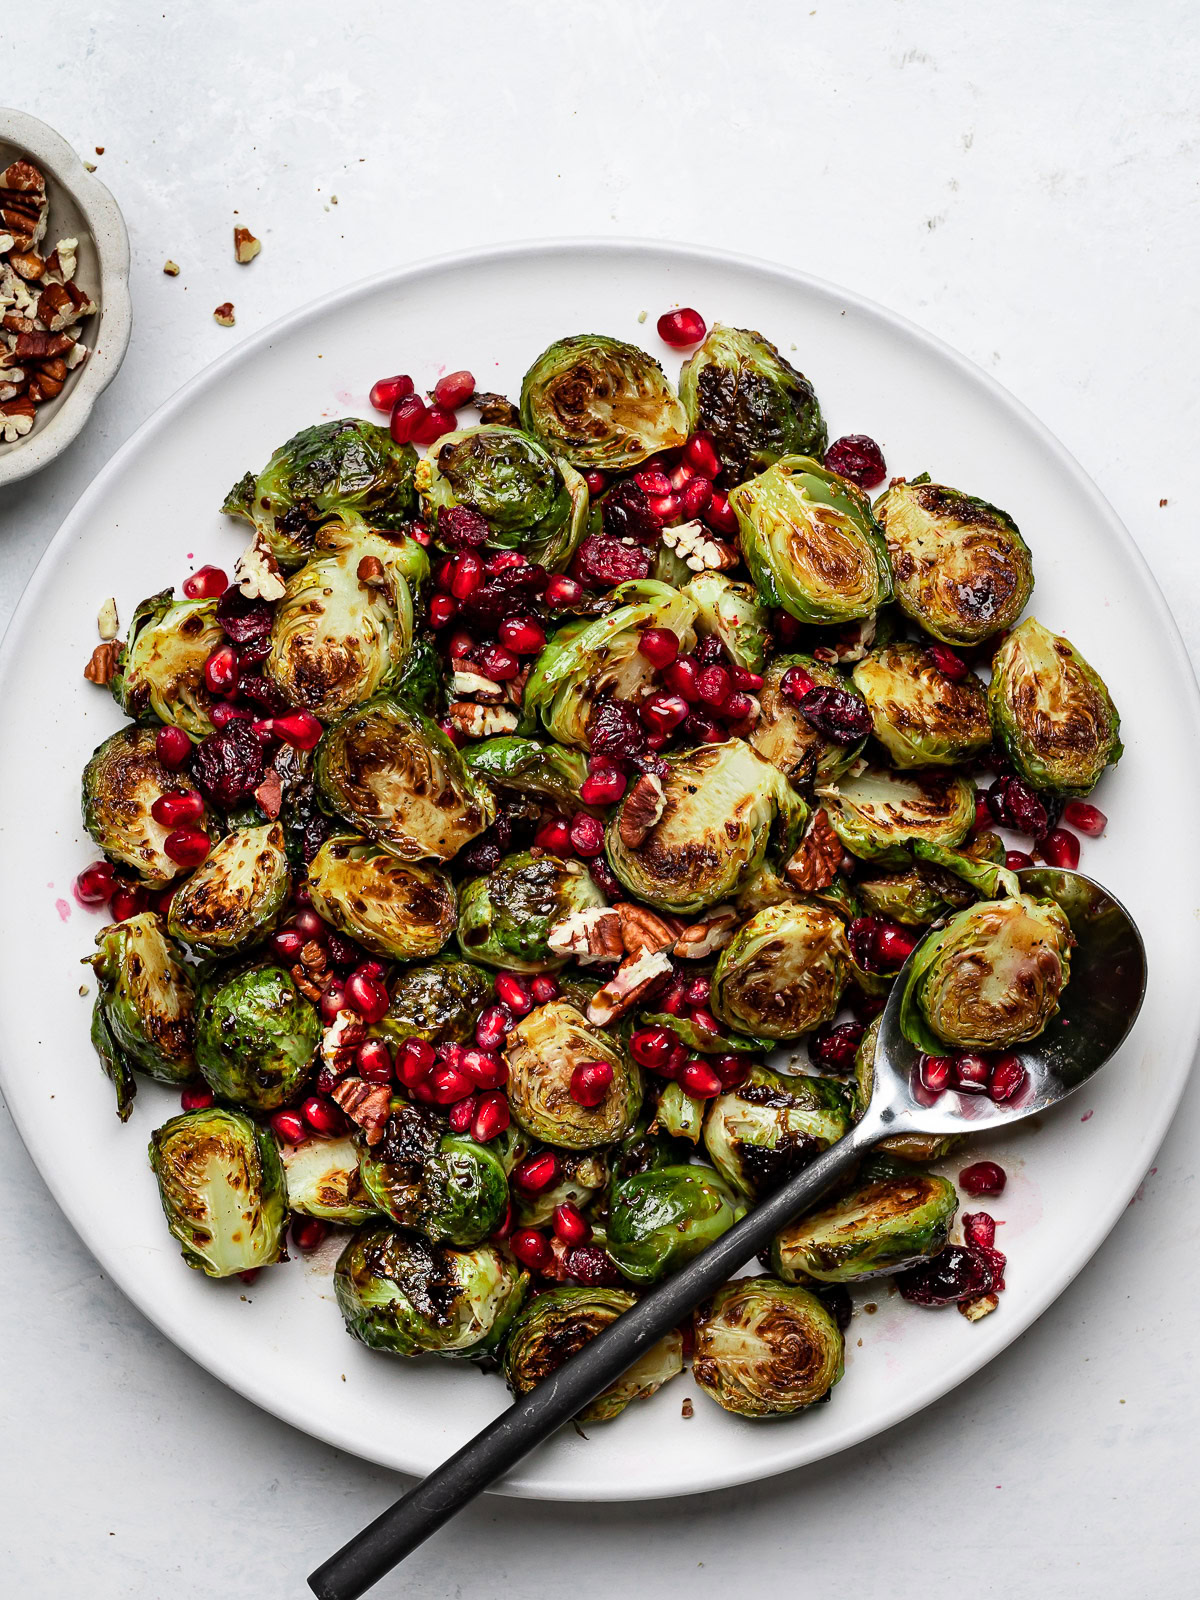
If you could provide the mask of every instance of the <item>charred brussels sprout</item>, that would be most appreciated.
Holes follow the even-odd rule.
[[[510,1390],[518,1397],[527,1394],[635,1304],[632,1294],[616,1289],[563,1287],[536,1296],[522,1310],[513,1325],[503,1354],[503,1367]],[[682,1371],[682,1336],[674,1329],[640,1358],[580,1413],[577,1420],[585,1425],[614,1419],[632,1400],[649,1396]]]
[[[1068,797],[1089,794],[1108,764],[1117,761],[1122,753],[1117,710],[1102,679],[1066,639],[1054,634],[1030,617],[1010,633],[995,656],[988,699],[993,728],[1019,772],[1033,785]]]
[[[503,1166],[489,1146],[445,1132],[445,1123],[426,1108],[396,1100],[379,1142],[360,1151],[360,1175],[365,1189],[378,1208],[399,1224],[424,1233],[429,1239],[466,1247],[486,1239],[501,1223],[508,1201],[508,1182]]]
[[[197,1005],[195,1055],[204,1077],[217,1096],[257,1110],[274,1110],[291,1098],[309,1071],[322,1031],[317,1011],[299,992],[290,973],[267,962],[251,961],[209,971],[200,982]]]
[[[240,1112],[211,1107],[174,1117],[151,1135],[149,1154],[166,1220],[188,1265],[215,1279],[273,1264],[282,1257],[287,1205],[285,1178],[274,1136]]]
[[[1069,921],[1054,901],[1023,896],[977,903],[953,916],[942,930],[925,941],[908,968],[901,1013],[902,1032],[917,1048],[942,1055],[947,1046],[968,1050],[1002,1049],[1040,1035],[1054,1013],[1069,977],[1072,938]]]
[[[411,445],[394,443],[387,428],[359,419],[345,418],[324,422],[301,431],[276,450],[260,474],[247,473],[228,493],[222,509],[228,514],[246,519],[262,532],[279,563],[288,570],[301,565],[313,549],[317,527],[335,518],[347,523],[365,523],[376,529],[400,532],[418,511],[414,477],[417,456]]]
[[[416,712],[434,717],[441,707],[443,689],[441,665],[433,635],[427,632],[417,634],[390,693],[392,697]]]
[[[811,458],[787,456],[758,476],[730,491],[729,502],[739,522],[741,547],[759,593],[769,606],[780,607],[804,623],[836,624],[869,617],[891,598],[892,588],[885,543],[867,497],[854,483],[826,470]]]
[[[509,1075],[508,1094],[513,1117],[528,1133],[550,1145],[569,1150],[587,1150],[619,1141],[635,1123],[642,1102],[643,1086],[639,1070],[620,1049],[612,1036],[592,1027],[581,1012],[567,1000],[559,999],[531,1010],[509,1033],[507,1047]],[[569,1092],[575,1067],[594,1060],[610,1064],[614,1076],[602,1100],[595,1106],[580,1105]]]
[[[733,581],[720,572],[705,571],[687,580],[682,592],[697,605],[696,629],[702,635],[715,635],[733,662],[750,672],[762,673],[770,643],[767,612],[752,585]]]
[[[928,926],[950,912],[972,904],[974,897],[972,890],[954,875],[938,868],[920,864],[899,872],[860,880],[855,887],[864,912],[916,927]]]
[[[921,1170],[895,1171],[892,1164],[878,1161],[869,1164],[852,1191],[791,1224],[776,1235],[771,1254],[772,1270],[789,1283],[811,1279],[831,1283],[857,1282],[897,1271],[938,1253],[946,1243],[959,1204],[953,1183]]]
[[[770,907],[758,912],[742,927],[721,953],[712,980],[712,1008],[717,1017],[733,1028],[775,1040],[793,1040],[833,1019],[850,971],[850,954],[842,918],[822,905],[803,903]]]
[[[432,721],[383,696],[345,715],[328,730],[317,749],[315,776],[322,804],[402,860],[433,859],[446,862],[489,825],[495,816],[495,803],[487,786],[470,773],[455,747]]]
[[[932,482],[925,475],[909,482],[899,482],[880,497],[875,510],[884,530],[899,604],[927,632],[944,642],[971,646],[1013,624],[1028,600],[1034,583],[1030,553],[1010,516],[984,501]]]
[[[607,1186],[609,1175],[607,1162],[603,1152],[586,1150],[578,1153],[564,1152],[558,1156],[559,1174],[555,1181],[540,1191],[530,1192],[518,1189],[512,1194],[515,1222],[522,1228],[539,1227],[549,1223],[556,1208],[565,1203],[584,1211]],[[528,1140],[526,1148],[518,1160],[528,1153]]]
[[[688,1164],[665,1167],[632,1176],[617,1186],[611,1199],[605,1246],[623,1274],[636,1283],[653,1283],[697,1256],[745,1214],[745,1205],[730,1191],[714,1169]]]
[[[587,763],[581,752],[555,743],[544,744],[534,739],[511,736],[503,736],[482,741],[467,747],[462,754],[469,769],[494,787],[548,802],[568,814],[588,809],[579,798],[579,791],[588,774]]]
[[[82,787],[83,822],[89,834],[112,861],[132,868],[148,888],[163,887],[179,874],[180,868],[165,852],[163,844],[171,829],[155,821],[150,810],[161,794],[189,790],[187,778],[164,767],[156,755],[156,735],[153,729],[129,726],[120,730],[99,745],[84,769]]]
[[[563,965],[564,958],[556,955],[547,942],[551,930],[572,913],[605,904],[604,897],[582,863],[548,854],[537,857],[525,851],[506,857],[488,876],[469,880],[460,888],[458,940],[465,955],[492,966],[525,972],[549,971]]]
[[[940,1160],[962,1142],[962,1135],[937,1135],[914,1133],[890,1136],[875,1147],[875,1156],[898,1158],[905,1162],[920,1163]],[[880,1024],[878,1015],[866,1029],[855,1056],[855,1121],[864,1114],[872,1098],[874,1082],[874,1059]]]
[[[209,656],[226,642],[224,633],[216,619],[216,599],[174,600],[170,589],[141,602],[133,614],[128,640],[121,652],[118,672],[109,686],[116,700],[129,717],[141,722],[154,718],[180,727],[196,740],[214,731],[210,716],[213,699],[205,684],[204,667]]]
[[[578,335],[556,341],[535,361],[523,379],[520,401],[523,426],[549,449],[579,469],[619,470],[637,464],[656,452],[684,444],[689,428],[684,410],[657,362],[637,346],[601,335]]]
[[[428,574],[428,557],[415,539],[336,524],[323,528],[317,536],[318,551],[289,581],[275,610],[265,672],[289,702],[328,722],[397,683],[412,644],[414,593]]]
[[[338,836],[325,841],[309,866],[308,883],[314,909],[327,921],[377,955],[398,961],[436,955],[455,929],[455,890],[448,876],[438,868],[403,862],[379,845],[356,836]]]
[[[618,585],[611,593],[616,608],[597,618],[581,618],[560,627],[540,654],[523,692],[523,708],[528,718],[536,714],[553,738],[566,745],[589,748],[588,720],[597,705],[610,699],[638,701],[642,690],[657,681],[654,667],[638,650],[642,632],[649,628],[669,629],[680,639],[680,651],[689,651],[696,641],[692,625],[698,608],[692,598],[663,583],[648,579]]]
[[[194,997],[189,971],[165,931],[161,917],[148,911],[102,929],[96,937],[97,951],[85,961],[95,970],[99,990],[94,1006],[92,1040],[116,1091],[119,1116],[127,1120],[135,1092],[135,1069],[163,1083],[179,1084],[194,1076],[197,1069],[193,1055]]]
[[[821,456],[827,444],[827,433],[815,392],[807,379],[783,358],[777,348],[758,333],[717,324],[683,368],[680,379],[680,393],[690,429],[708,431],[730,480],[736,484],[786,455]]]
[[[407,968],[393,981],[388,1012],[379,1025],[380,1031],[396,1044],[409,1037],[422,1038],[433,1044],[464,1043],[472,1039],[479,1016],[492,999],[492,976],[470,962],[452,957],[442,957],[427,964]]]
[[[840,780],[836,789],[822,796],[830,821],[846,849],[858,857],[901,870],[910,863],[912,846],[920,839],[953,847],[966,838],[975,820],[976,809],[973,784],[954,773],[931,772],[908,776],[881,768],[869,768],[857,776]]]
[[[638,845],[630,846],[622,836],[622,821],[631,804],[628,793],[607,827],[606,844],[607,857],[616,876],[632,895],[659,909],[683,914],[702,910],[732,895],[761,865],[773,841],[784,859],[790,854],[807,820],[807,807],[780,772],[741,739],[732,739],[666,758],[669,770],[662,780],[662,813]]]
[[[920,644],[894,642],[873,652],[855,666],[852,679],[871,711],[874,734],[899,768],[951,766],[981,755],[990,745],[992,736],[984,684],[972,673],[957,683],[943,675]]]
[[[262,939],[274,926],[290,891],[290,874],[284,831],[278,822],[238,830],[223,838],[173,895],[168,916],[169,932],[200,954],[217,956],[241,949]]]
[[[799,667],[818,688],[836,689],[861,699],[849,681],[834,668],[809,655],[799,654],[777,657],[766,670],[760,695],[761,715],[749,739],[755,749],[796,784],[829,784],[855,764],[866,744],[866,737],[848,745],[831,739],[804,716],[797,705],[783,691],[783,680],[792,667]]]
[[[738,1192],[753,1198],[771,1191],[845,1134],[850,1125],[847,1091],[835,1080],[809,1076],[785,1077],[765,1067],[754,1066],[747,1083],[712,1100],[705,1122],[704,1143],[715,1166]]]
[[[528,1290],[529,1276],[490,1244],[469,1250],[450,1248],[394,1227],[367,1224],[345,1245],[334,1275],[335,1294],[349,1333],[369,1348],[407,1357],[431,1353],[453,1358],[483,1357],[498,1348]]]
[[[356,1226],[378,1214],[378,1209],[361,1182],[358,1147],[351,1138],[329,1139],[314,1136],[294,1145],[283,1145],[280,1152],[286,1176],[289,1208],[294,1212],[345,1226]]]
[[[708,1394],[729,1412],[748,1417],[788,1416],[823,1399],[843,1374],[844,1339],[832,1315],[812,1291],[765,1275],[731,1281],[700,1306],[695,1314],[694,1379]]]

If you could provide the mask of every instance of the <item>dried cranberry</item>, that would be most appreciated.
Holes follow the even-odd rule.
[[[489,576],[462,605],[460,615],[469,625],[476,626],[480,633],[495,633],[505,619],[522,610],[529,600],[539,597],[546,589],[549,579],[545,569],[533,562],[524,565],[507,567]]]
[[[615,1264],[604,1249],[594,1244],[581,1244],[569,1249],[564,1260],[564,1266],[568,1275],[578,1283],[589,1287],[602,1286],[620,1286],[625,1282]]]
[[[661,534],[661,521],[652,511],[647,493],[641,485],[631,478],[616,484],[604,498],[601,509],[604,533],[613,538],[632,538],[640,542],[654,542]]]
[[[850,1324],[853,1312],[853,1302],[848,1290],[844,1285],[819,1283],[812,1286],[812,1290],[833,1317],[840,1331],[844,1333]]]
[[[946,1306],[990,1292],[1003,1285],[1004,1256],[985,1247],[951,1245],[929,1260],[896,1274],[894,1280],[902,1296],[913,1303],[930,1307]]]
[[[266,678],[259,672],[244,672],[239,676],[238,687],[238,695],[263,710],[271,717],[283,715],[288,709],[288,701],[275,684]]]
[[[805,719],[825,737],[838,744],[847,745],[853,744],[866,737],[872,730],[872,717],[865,701],[848,691],[831,687],[817,686],[798,701],[798,708]]]
[[[701,668],[717,665],[723,665],[726,659],[724,649],[719,638],[714,632],[700,639],[693,654],[693,658]]]
[[[588,747],[593,755],[605,755],[620,758],[632,758],[646,749],[646,730],[635,708],[630,702],[618,699],[611,699],[600,702],[594,706],[589,716],[586,728]]]
[[[859,916],[852,919],[847,926],[847,937],[853,957],[858,966],[867,971],[874,971],[876,961],[875,942],[879,924],[878,919],[871,916]]]
[[[210,802],[225,811],[233,810],[251,798],[263,779],[265,763],[262,747],[246,721],[236,720],[200,741],[192,756],[191,777]]]
[[[621,885],[603,857],[597,856],[587,862],[588,871],[599,890],[611,901],[617,901],[623,896]]]
[[[264,600],[248,598],[234,585],[224,591],[216,607],[216,619],[228,638],[236,644],[242,645],[264,640],[270,635],[273,617],[272,608]]]
[[[1036,792],[1021,777],[1005,776],[996,780],[987,792],[987,803],[995,822],[1038,839],[1046,833],[1050,825],[1050,816],[1046,806]]]
[[[990,1249],[994,1247],[996,1228],[995,1218],[985,1212],[965,1213],[962,1218],[965,1241],[968,1246],[978,1246]]]
[[[886,475],[886,466],[880,446],[869,436],[856,434],[840,437],[829,446],[824,457],[824,464],[827,469],[851,480],[863,488],[872,488],[881,483]]]
[[[977,1162],[959,1172],[959,1184],[965,1192],[973,1197],[984,1195],[998,1195],[1004,1191],[1007,1183],[1007,1176],[1003,1168],[995,1161],[986,1160]]]
[[[437,515],[437,539],[447,549],[462,550],[477,548],[485,544],[490,536],[489,526],[485,518],[478,512],[463,506],[440,506]]]
[[[604,535],[593,534],[585,538],[577,554],[573,570],[581,580],[595,587],[609,588],[626,581],[645,578],[649,575],[651,560],[649,553],[641,546],[625,544],[619,539]]]
[[[857,1050],[865,1031],[864,1025],[856,1022],[847,1022],[836,1025],[828,1025],[816,1031],[809,1039],[808,1046],[810,1061],[818,1070],[844,1076],[853,1072]]]

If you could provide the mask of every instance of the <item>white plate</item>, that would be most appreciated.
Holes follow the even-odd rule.
[[[933,475],[1008,508],[1028,538],[1036,568],[1035,614],[1070,637],[1101,670],[1124,714],[1125,757],[1095,797],[1113,821],[1105,839],[1085,842],[1084,868],[1111,886],[1139,919],[1149,952],[1149,995],[1135,1032],[1098,1082],[1036,1128],[1015,1133],[996,1147],[1011,1175],[1007,1193],[994,1205],[1010,1267],[1000,1311],[980,1323],[908,1307],[880,1287],[858,1296],[879,1306],[853,1319],[844,1378],[827,1406],[769,1426],[730,1417],[697,1392],[692,1420],[680,1416],[688,1378],[583,1438],[566,1429],[503,1485],[508,1492],[542,1498],[622,1500],[694,1492],[757,1479],[849,1447],[927,1405],[983,1366],[1040,1315],[1096,1250],[1146,1171],[1181,1093],[1200,1028],[1199,834],[1179,824],[1179,806],[1200,791],[1200,721],[1193,673],[1164,601],[1115,515],[1060,445],[989,378],[922,332],[853,296],[788,271],[707,251],[607,242],[512,248],[432,263],[375,280],[294,315],[245,344],[185,387],[116,455],[67,519],[31,582],[7,638],[0,670],[0,873],[8,914],[0,942],[3,1090],[35,1162],[73,1224],[123,1291],[182,1349],[250,1400],[329,1443],[396,1469],[424,1473],[500,1410],[507,1398],[501,1380],[438,1361],[409,1365],[369,1352],[346,1337],[329,1286],[332,1253],[265,1272],[254,1286],[211,1282],[185,1267],[164,1228],[144,1150],[150,1130],[178,1109],[178,1096],[141,1082],[132,1122],[122,1127],[86,1034],[91,998],[76,995],[99,918],[71,904],[72,877],[96,853],[79,825],[79,772],[90,750],[122,721],[110,699],[82,680],[101,600],[115,593],[124,624],[138,599],[211,560],[230,568],[244,537],[217,509],[228,486],[298,428],[323,417],[369,412],[366,391],[376,377],[402,369],[426,386],[443,370],[469,366],[482,387],[516,394],[524,368],[554,336],[596,330],[645,343],[674,375],[680,358],[657,342],[653,318],[676,302],[766,333],[814,381],[833,434],[862,430],[881,441],[892,473]]]

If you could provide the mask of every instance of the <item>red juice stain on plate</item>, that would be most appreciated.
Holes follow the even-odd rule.
[[[68,901],[62,898],[58,898],[55,902],[55,907],[62,922],[67,922],[70,918],[72,913],[72,909]]]
[[[1086,1123],[1094,1114],[1093,1110],[1090,1109],[1082,1115],[1080,1119],[1081,1123]]]

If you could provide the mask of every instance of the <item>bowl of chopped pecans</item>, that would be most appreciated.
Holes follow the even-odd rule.
[[[61,453],[82,432],[98,396],[116,374],[127,349],[131,326],[128,235],[118,205],[64,139],[43,122],[22,112],[0,108],[0,486],[32,474]]]

